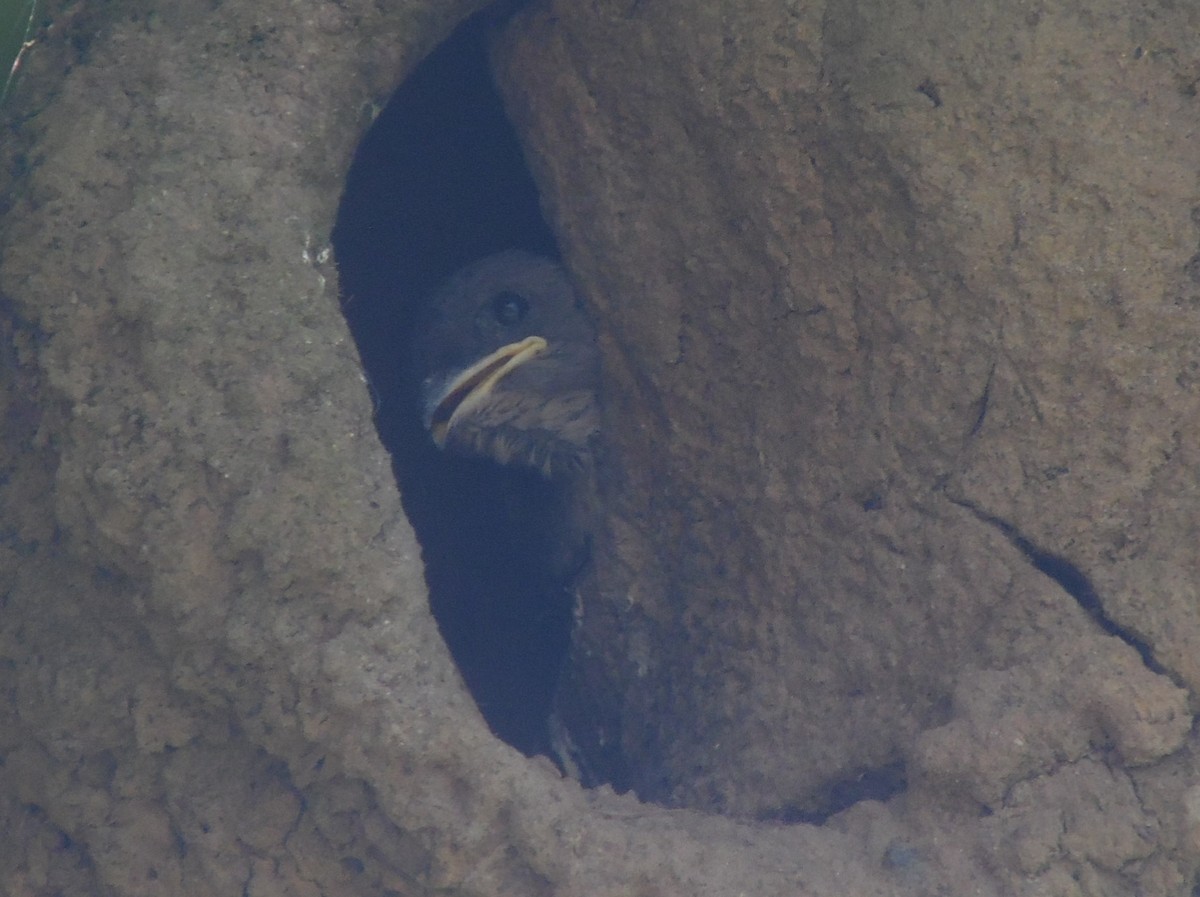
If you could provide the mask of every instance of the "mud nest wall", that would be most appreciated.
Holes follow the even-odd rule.
[[[520,12],[497,40],[495,68],[560,243],[599,323],[606,365],[603,507],[562,704],[585,751],[619,745],[628,784],[651,803],[582,788],[494,739],[468,697],[428,615],[419,550],[404,517],[338,303],[336,262],[326,250],[342,178],[373,108],[468,9],[422,5],[226,3],[213,10],[138,2],[53,8],[3,120],[0,282],[4,429],[0,502],[0,818],[7,834],[0,879],[8,893],[913,894],[1190,894],[1200,851],[1200,780],[1191,721],[1200,674],[1197,526],[1200,204],[1196,165],[1197,11],[1099,1],[1043,9],[916,4],[545,4]],[[836,809],[838,787],[889,770],[888,800],[862,800],[819,825],[781,823]]]

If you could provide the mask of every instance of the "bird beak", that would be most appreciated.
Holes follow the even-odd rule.
[[[547,341],[539,336],[529,336],[523,340],[503,346],[467,368],[456,376],[427,403],[426,426],[439,448],[443,447],[449,431],[457,419],[468,414],[488,396],[498,382],[516,368],[543,353],[548,347]]]

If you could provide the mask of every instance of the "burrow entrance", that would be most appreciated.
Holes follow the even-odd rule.
[[[485,13],[469,20],[415,69],[382,111],[361,144],[349,173],[333,237],[340,271],[344,306],[375,398],[377,427],[390,453],[406,511],[422,545],[433,614],[473,696],[495,734],[528,755],[548,752],[547,719],[553,692],[569,641],[571,608],[565,581],[545,561],[553,533],[547,532],[547,511],[554,487],[533,472],[439,452],[421,424],[415,384],[406,369],[425,298],[448,276],[468,263],[499,251],[516,248],[556,257],[555,242],[541,214],[537,194],[515,134],[504,113],[488,67],[486,41],[496,17]]]

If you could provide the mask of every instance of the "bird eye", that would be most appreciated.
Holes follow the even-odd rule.
[[[494,295],[491,300],[492,314],[496,322],[504,326],[510,326],[520,323],[528,312],[528,301],[522,296],[509,290]]]

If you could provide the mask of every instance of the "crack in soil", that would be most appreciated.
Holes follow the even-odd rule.
[[[1152,647],[1130,631],[1120,625],[1108,615],[1099,596],[1087,575],[1067,559],[1036,544],[1008,521],[987,512],[969,501],[948,496],[949,501],[967,510],[982,522],[995,528],[1013,544],[1036,570],[1052,579],[1069,594],[1105,633],[1123,641],[1137,652],[1145,666],[1154,673],[1172,678],[1169,671],[1154,659]]]

